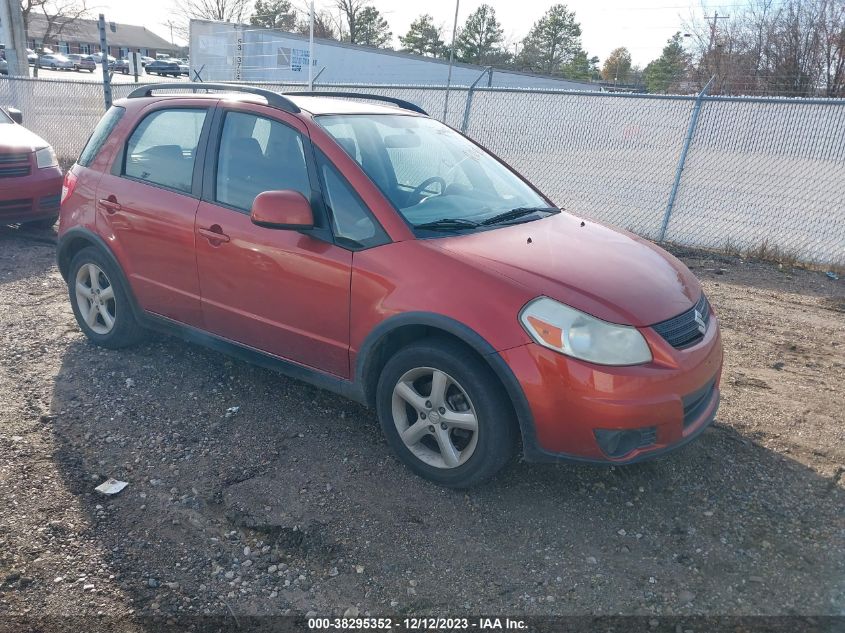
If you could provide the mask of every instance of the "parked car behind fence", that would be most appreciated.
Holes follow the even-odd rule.
[[[146,65],[146,72],[149,74],[157,74],[161,76],[165,76],[170,75],[177,78],[182,72],[180,65],[177,61],[169,59],[158,59]],[[187,71],[183,74],[187,74]]]
[[[39,68],[46,68],[60,70],[74,70],[75,66],[74,62],[66,56],[59,54],[46,54],[39,57],[38,64]]]
[[[86,70],[93,73],[96,68],[96,62],[91,55],[75,54],[68,54],[67,58],[73,62],[73,67],[75,71]]]

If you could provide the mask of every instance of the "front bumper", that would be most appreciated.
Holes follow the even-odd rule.
[[[606,367],[570,358],[533,343],[499,353],[514,374],[526,398],[532,424],[522,426],[525,458],[531,461],[570,460],[625,464],[657,456],[691,441],[713,421],[719,404],[719,387],[722,364],[722,348],[717,319],[713,314],[706,334],[698,344],[683,350],[675,349],[650,328],[641,328],[655,358],[650,364],[627,367]],[[620,455],[612,455],[603,450],[596,436],[597,432],[642,430],[642,441]]]
[[[0,224],[7,224],[34,221],[58,216],[63,178],[61,170],[58,166],[40,169],[35,166],[34,159],[30,158],[32,162],[30,174],[25,176],[0,179]]]

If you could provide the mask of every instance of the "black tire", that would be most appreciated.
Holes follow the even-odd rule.
[[[144,338],[145,331],[135,318],[127,291],[123,284],[122,277],[109,258],[95,247],[85,247],[72,258],[68,274],[68,291],[73,312],[82,331],[94,344],[111,349],[117,349],[134,345]],[[114,290],[114,325],[108,333],[100,334],[89,327],[80,311],[76,294],[76,280],[79,269],[90,263],[95,264],[105,275],[109,284]]]
[[[40,229],[48,229],[52,228],[55,224],[59,216],[52,216],[52,217],[21,223],[25,228]]]
[[[513,458],[518,441],[518,426],[510,401],[490,368],[468,348],[444,339],[431,338],[413,343],[397,352],[387,363],[381,373],[377,387],[376,400],[377,412],[382,429],[388,442],[399,457],[413,472],[440,485],[455,488],[468,488],[486,481],[499,471]],[[466,393],[472,403],[478,421],[477,444],[467,460],[454,468],[441,468],[427,463],[415,455],[403,442],[393,418],[393,389],[406,372],[423,367],[443,371],[455,380]]]

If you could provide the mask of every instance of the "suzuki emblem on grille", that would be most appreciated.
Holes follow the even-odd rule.
[[[701,313],[697,308],[694,313],[694,319],[696,323],[701,334],[704,334],[706,331],[706,324]]]

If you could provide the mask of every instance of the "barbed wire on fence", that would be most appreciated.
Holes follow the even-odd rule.
[[[845,266],[845,100],[705,96],[690,144],[665,236],[668,241],[689,246],[750,251],[763,249],[808,263]],[[618,226],[657,240],[689,126],[695,96],[640,95],[535,89],[451,87],[446,123],[465,132],[519,170],[553,200],[571,212]],[[54,145],[64,164],[74,161],[104,110],[101,84],[0,77],[0,103],[21,107],[28,127]],[[446,92],[443,86],[319,84],[314,89],[377,93],[415,102],[437,119],[442,118]],[[255,85],[282,92],[305,90],[303,83],[260,82]],[[114,84],[114,99],[124,97],[138,84]]]

